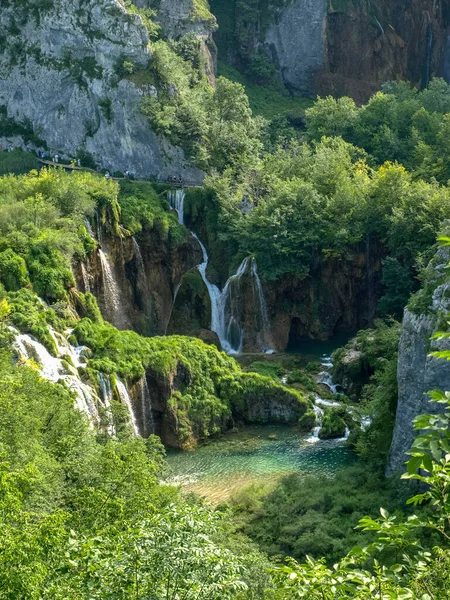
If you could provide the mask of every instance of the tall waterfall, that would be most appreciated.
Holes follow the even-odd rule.
[[[172,209],[176,210],[178,217],[179,223],[184,224],[184,208],[185,192],[182,188],[177,190],[170,190],[167,196],[169,203]]]
[[[228,354],[241,354],[244,343],[244,331],[240,316],[241,308],[241,295],[239,285],[242,277],[246,272],[250,275],[252,283],[254,302],[256,313],[257,341],[261,350],[268,353],[273,353],[273,343],[271,338],[267,307],[255,259],[250,257],[245,258],[234,275],[229,278],[222,291],[214,284],[209,281],[206,274],[209,259],[206,248],[195,233],[191,232],[193,237],[197,240],[201,248],[203,257],[202,263],[198,264],[198,269],[207,288],[211,302],[211,328],[218,336],[223,350]],[[170,190],[167,197],[170,205],[177,213],[179,222],[184,225],[184,210],[185,190]]]
[[[257,264],[255,259],[253,257],[251,265],[251,271],[254,290],[259,307],[259,312],[261,319],[261,326],[258,333],[258,342],[261,349],[266,353],[273,353],[273,342],[270,329],[270,324],[268,314],[267,305],[259,276],[257,270]]]
[[[98,250],[101,263],[104,293],[105,306],[113,324],[117,327],[124,327],[128,326],[128,321],[122,310],[121,304],[120,289],[106,255],[102,249]]]
[[[150,292],[149,288],[146,274],[145,267],[140,247],[136,239],[132,237],[133,246],[135,251],[135,258],[137,266],[137,288],[141,295],[141,299],[144,305],[150,310],[151,305]]]
[[[205,247],[196,235],[192,234],[198,242],[201,248],[203,256],[203,262],[197,267],[208,290],[211,301],[211,328],[218,336],[223,350],[229,354],[238,354],[242,351],[244,343],[244,332],[239,317],[241,297],[239,286],[242,276],[246,273],[250,273],[255,301],[256,314],[260,321],[258,325],[258,342],[261,350],[268,353],[273,352],[270,332],[270,328],[266,305],[261,282],[258,275],[256,262],[254,258],[246,257],[241,264],[235,274],[228,279],[222,291],[214,284],[209,281],[206,275],[208,263],[208,255]]]
[[[84,262],[79,263],[81,264],[81,270],[84,288],[84,292],[86,293],[90,292],[90,287],[88,274],[86,266]]]
[[[116,389],[120,399],[122,403],[127,407],[130,419],[131,424],[135,435],[139,435],[139,432],[130,396],[126,387],[123,382],[116,378]]]
[[[141,382],[141,403],[142,407],[143,429],[143,434],[146,438],[150,435],[155,433],[155,424],[152,409],[152,401],[150,392],[145,374]]]

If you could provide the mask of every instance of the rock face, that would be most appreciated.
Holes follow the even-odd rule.
[[[198,183],[202,181],[202,172],[188,164],[180,150],[154,134],[139,109],[144,94],[157,94],[152,84],[138,85],[120,73],[120,66],[126,61],[139,69],[145,69],[151,60],[147,33],[140,16],[128,13],[119,0],[55,0],[33,10],[27,7],[1,8],[0,21],[5,38],[5,49],[0,58],[0,104],[9,119],[27,124],[42,141],[46,143],[50,152],[73,157],[81,150],[90,153],[100,166],[113,172],[128,169],[139,177],[163,179],[174,172],[182,174],[186,182]]]
[[[87,263],[76,267],[76,276],[79,290],[92,292],[97,298],[103,316],[119,329],[131,329],[145,336],[165,335],[170,318],[176,290],[183,275],[197,265],[201,259],[201,253],[193,238],[188,236],[183,244],[174,247],[160,237],[157,231],[144,229],[136,238],[123,239],[106,235],[101,237],[101,249],[91,254]]]
[[[265,34],[264,44],[288,89],[297,93],[306,94],[310,93],[314,86],[313,75],[324,67],[325,59],[325,41],[327,6],[328,0],[294,0],[276,13],[275,22],[270,25]]]
[[[430,336],[437,330],[441,330],[445,320],[440,319],[450,311],[450,284],[445,281],[437,286],[432,295],[432,302],[427,314],[415,315],[407,309],[405,312],[399,349],[398,372],[398,388],[399,392],[396,419],[388,467],[389,473],[402,468],[407,458],[405,453],[411,445],[414,437],[412,422],[416,416],[426,413],[441,412],[440,405],[430,402],[427,392],[438,389],[445,391],[450,390],[450,362],[429,356],[430,352],[437,350],[450,349],[449,340],[430,341]],[[449,257],[447,252],[439,251],[438,265],[434,267],[437,276],[441,281]]]
[[[416,85],[426,85],[431,76],[450,76],[450,44],[448,40],[448,28],[450,24],[449,0],[438,2],[431,0],[374,0],[366,2],[354,2],[347,0],[276,0],[225,3],[220,0],[212,0],[212,8],[219,18],[218,45],[223,59],[252,74],[252,57],[255,53],[266,54],[272,61],[280,77],[291,92],[314,96],[320,94],[350,95],[360,102],[364,101],[385,82],[394,79],[408,79]]]

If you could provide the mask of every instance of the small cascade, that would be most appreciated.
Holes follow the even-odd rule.
[[[152,401],[150,392],[145,374],[141,382],[141,401],[143,421],[143,433],[145,437],[155,433],[155,423],[152,408]]]
[[[331,370],[333,363],[330,356],[326,355],[323,355],[321,363],[323,370],[319,374],[316,382],[327,386],[333,394],[341,394],[340,387],[339,385],[334,384],[331,372]]]
[[[319,433],[321,429],[324,415],[324,410],[314,403],[313,409],[316,417],[316,426],[313,428],[311,437],[309,437],[307,441],[311,443],[315,443],[319,441]]]
[[[105,305],[108,312],[112,319],[113,324],[117,326],[123,322],[124,318],[121,310],[120,291],[113,272],[106,255],[103,250],[99,249],[99,255],[101,264],[104,292]]]
[[[172,209],[176,211],[178,216],[178,220],[180,224],[184,224],[184,204],[186,192],[182,189],[176,190],[170,190],[167,195],[168,201]]]
[[[80,262],[82,276],[84,289],[84,293],[88,293],[91,291],[90,288],[89,279],[87,270],[86,266],[84,262]]]
[[[123,405],[127,407],[130,419],[130,422],[133,428],[134,433],[136,436],[139,435],[139,432],[130,397],[127,389],[123,382],[116,378],[116,389],[120,399]]]
[[[87,232],[89,236],[93,239],[95,239],[95,237],[90,221],[86,218],[88,217],[84,217],[83,219],[85,226]]]
[[[259,336],[259,344],[262,350],[267,354],[274,354],[273,343],[270,328],[270,324],[268,316],[267,304],[265,298],[261,282],[257,270],[257,264],[255,258],[252,261],[251,269],[254,285],[259,306],[259,311],[262,321],[261,325],[262,325]]]
[[[91,426],[100,422],[98,410],[99,399],[93,388],[81,381],[77,369],[86,364],[83,355],[85,347],[72,347],[62,335],[50,329],[51,334],[56,344],[58,357],[52,356],[44,346],[28,334],[20,334],[17,330],[11,329],[15,334],[15,349],[22,360],[33,360],[38,363],[41,376],[52,382],[64,382],[69,390],[74,391],[76,407],[88,416]],[[68,363],[67,356],[72,360],[73,366]]]

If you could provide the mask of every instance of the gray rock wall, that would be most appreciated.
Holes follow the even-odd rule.
[[[139,108],[143,95],[157,93],[153,86],[138,86],[127,79],[118,80],[117,67],[125,59],[140,67],[146,67],[151,59],[146,30],[139,16],[128,14],[118,0],[55,0],[51,9],[42,10],[37,21],[30,11],[18,37],[8,36],[12,51],[6,50],[0,57],[0,106],[6,107],[8,117],[18,121],[31,123],[35,133],[48,144],[50,152],[73,157],[82,148],[90,152],[101,167],[114,171],[130,170],[138,177],[165,179],[168,175],[182,174],[186,182],[198,183],[202,182],[202,172],[190,165],[185,159],[181,150],[155,135]],[[2,8],[0,14],[0,25],[5,32],[14,31],[16,16],[12,9]],[[17,38],[22,47],[19,60],[14,44]],[[105,103],[109,103],[109,109],[105,109]]]
[[[396,419],[387,472],[389,473],[402,468],[408,457],[406,453],[412,444],[414,438],[413,419],[420,414],[438,412],[442,412],[442,407],[438,404],[430,402],[427,392],[439,389],[445,391],[450,391],[450,361],[429,357],[431,351],[446,349],[450,349],[450,344],[449,340],[437,341],[430,341],[431,335],[443,325],[439,317],[450,311],[450,301],[448,297],[450,287],[448,283],[443,283],[437,287],[434,292],[430,314],[417,316],[405,309],[399,348],[399,357],[397,374],[399,395]]]
[[[265,45],[279,70],[284,81],[288,88],[298,93],[309,94],[313,88],[312,81],[313,74],[323,68],[325,61],[325,39],[327,8],[327,0],[294,0],[284,8],[278,12],[276,22],[268,28],[265,38]]]

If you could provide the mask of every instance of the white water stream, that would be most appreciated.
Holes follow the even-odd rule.
[[[240,289],[241,278],[247,273],[251,278],[252,287],[258,325],[257,341],[262,352],[273,353],[273,343],[271,338],[267,307],[261,282],[258,274],[256,260],[251,257],[246,257],[242,262],[234,275],[229,278],[222,291],[208,279],[206,274],[209,260],[206,248],[195,233],[191,232],[199,244],[202,252],[202,262],[198,265],[198,269],[206,286],[211,302],[211,330],[217,334],[223,350],[230,355],[237,355],[242,352],[244,344],[244,329],[239,317],[240,311],[240,302],[242,295]],[[174,190],[168,192],[168,200],[170,205],[177,213],[179,222],[184,225],[184,204],[185,194],[184,190]]]
[[[64,382],[69,390],[75,392],[76,407],[87,415],[92,426],[98,425],[100,420],[97,406],[100,400],[92,387],[82,382],[78,373],[78,367],[86,365],[83,355],[86,347],[73,347],[66,341],[65,337],[49,328],[56,345],[58,357],[52,356],[44,346],[28,334],[21,334],[16,330],[12,329],[16,335],[14,344],[19,355],[22,360],[34,360],[39,366],[40,373],[43,378],[53,382]],[[69,356],[73,366],[64,358]]]
[[[127,407],[130,419],[131,424],[135,435],[139,435],[138,427],[134,413],[130,396],[126,387],[123,382],[116,378],[116,389],[120,399],[123,405]]]

